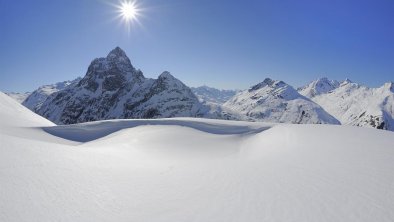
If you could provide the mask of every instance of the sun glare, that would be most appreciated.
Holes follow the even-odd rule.
[[[117,14],[116,18],[121,20],[121,21],[125,26],[129,34],[131,30],[135,25],[139,25],[141,26],[139,19],[143,10],[140,7],[137,0],[120,0],[118,4],[117,5],[113,5],[117,10],[116,9]]]
[[[136,6],[134,2],[129,2],[127,1],[122,3],[120,8],[122,17],[127,21],[129,21],[135,19],[137,14],[137,10]]]

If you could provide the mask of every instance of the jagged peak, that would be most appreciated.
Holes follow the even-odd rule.
[[[349,79],[347,77],[345,80],[341,82],[341,86],[343,84],[353,83],[354,82]]]
[[[394,83],[391,81],[384,83],[383,87],[388,90],[392,92],[394,92]]]
[[[278,87],[282,87],[288,85],[285,82],[276,80],[273,80],[269,78],[265,78],[264,81],[253,86],[248,90],[249,92],[261,89],[262,88],[268,86],[278,88]]]
[[[176,79],[170,72],[166,71],[165,71],[161,73],[158,78],[161,79]]]
[[[330,85],[337,84],[339,85],[339,82],[336,80],[332,80],[326,77],[321,77],[317,79],[316,80],[311,82],[310,84],[314,84],[316,85],[320,83],[326,83]],[[350,81],[349,79],[348,81]]]
[[[132,66],[130,60],[126,54],[120,47],[117,47],[111,51],[107,56],[105,59],[106,59],[106,61],[114,62],[122,64],[124,64]]]
[[[115,49],[111,50],[109,54],[107,55],[107,59],[110,59],[120,57],[127,57],[126,53],[121,48],[117,46]]]
[[[268,85],[272,85],[274,82],[273,80],[269,78],[266,78],[262,81],[264,82],[261,82],[253,86],[249,89],[249,93],[251,91],[254,91],[262,88]]]

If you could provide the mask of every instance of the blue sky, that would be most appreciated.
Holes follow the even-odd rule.
[[[138,3],[143,10],[139,19],[141,25],[134,25],[129,33],[121,21],[116,19],[116,9],[110,4],[119,4],[116,0],[0,0],[0,91],[30,91],[42,85],[84,76],[89,64],[94,58],[106,56],[110,50],[118,46],[125,50],[135,67],[141,69],[146,77],[156,78],[162,71],[167,70],[190,86],[208,85],[220,88],[234,88],[243,89],[262,81],[266,77],[283,80],[296,87],[322,76],[340,80],[347,78],[360,83],[375,87],[394,79],[394,1],[390,0],[262,0],[139,0]]]

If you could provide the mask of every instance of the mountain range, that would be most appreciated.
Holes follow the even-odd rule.
[[[190,88],[173,76],[170,72],[166,71],[159,75],[157,79],[146,78],[141,70],[135,68],[123,50],[117,47],[105,57],[94,59],[89,66],[85,76],[74,80],[43,86],[31,93],[18,94],[13,92],[8,94],[36,113],[58,124],[71,124],[98,120],[128,118],[136,119],[142,118],[194,117],[288,123],[329,124],[338,124],[369,127],[394,131],[394,96],[393,83],[389,82],[378,88],[371,88],[354,83],[347,79],[343,81],[330,80],[326,78],[317,79],[302,87],[296,89],[282,81],[267,78],[246,90],[219,90],[208,86],[194,87]]]

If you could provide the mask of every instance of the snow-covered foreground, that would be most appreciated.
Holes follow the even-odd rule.
[[[394,221],[394,133],[372,129],[329,125],[295,125],[255,123],[185,118],[154,120],[122,120],[104,121],[65,126],[55,126],[0,93],[0,221],[216,221]]]

